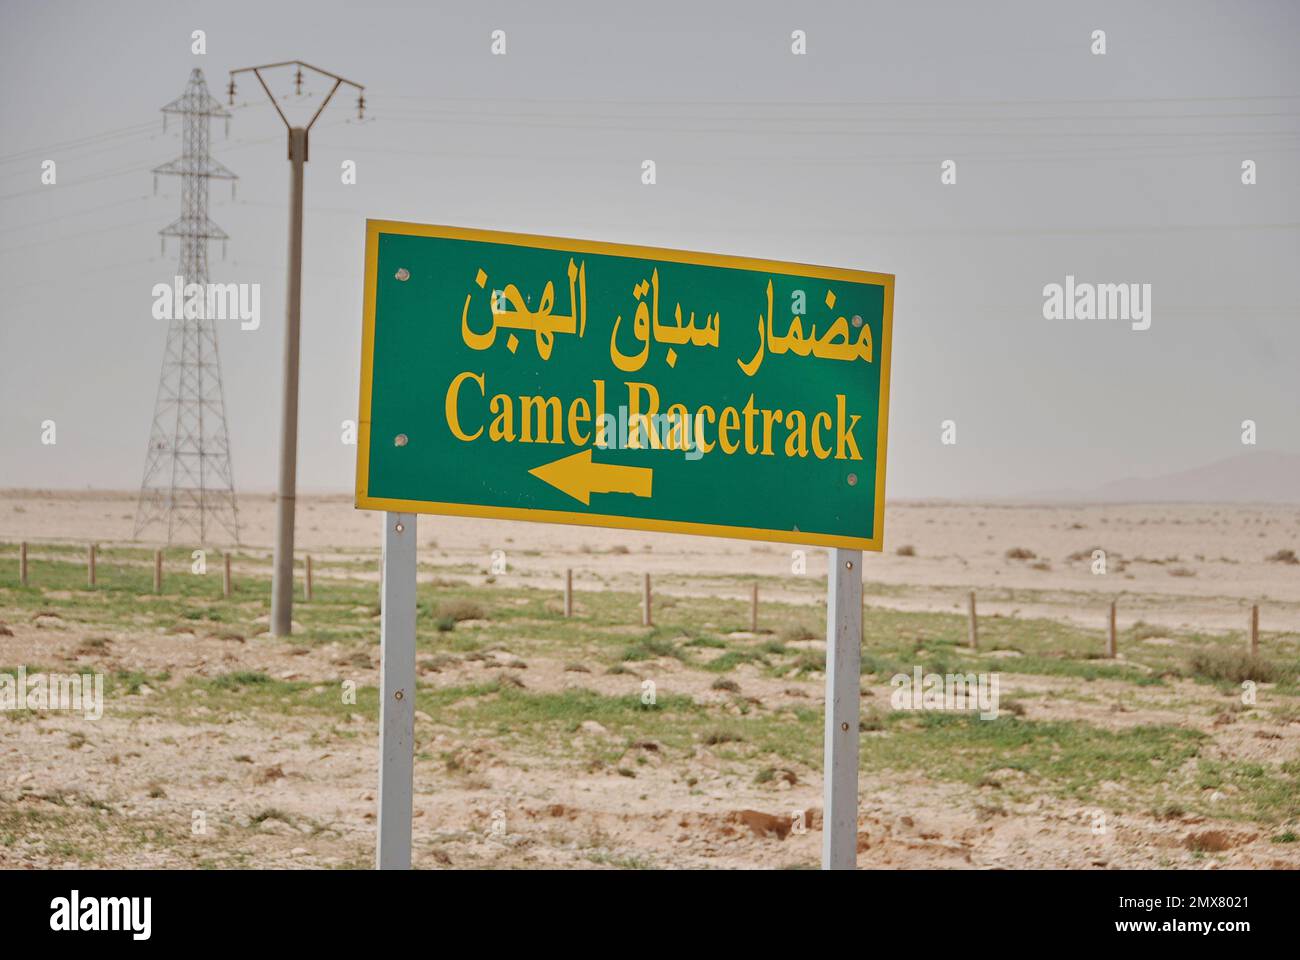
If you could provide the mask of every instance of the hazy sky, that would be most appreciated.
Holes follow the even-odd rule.
[[[0,486],[138,487],[141,477],[166,329],[150,315],[152,285],[174,274],[176,244],[161,257],[157,232],[178,216],[178,182],[164,177],[155,196],[151,168],[180,154],[179,124],[163,132],[160,107],[180,94],[196,65],[223,103],[228,69],[298,57],[366,84],[367,122],[357,123],[351,94],[331,104],[313,132],[307,182],[299,484],[305,489],[351,489],[356,448],[340,443],[340,421],[356,417],[364,218],[377,217],[523,231],[820,263],[896,274],[888,492],[891,497],[1012,495],[1187,468],[1241,453],[1240,421],[1257,421],[1260,448],[1300,453],[1300,5],[1293,2],[685,3],[85,2],[0,0]],[[212,279],[262,284],[262,329],[219,328],[237,488],[272,490],[277,453],[289,172],[281,123],[253,80],[243,80],[229,131],[214,123],[214,155],[240,176],[235,202],[226,183],[213,184],[211,215],[231,236],[227,259],[211,249]],[[1042,288],[1070,274],[1082,281],[1152,284],[1152,328],[1140,333],[1118,320],[1044,320]],[[57,161],[58,185],[40,185],[43,159]],[[57,446],[40,444],[42,420],[58,422]],[[507,56],[490,54],[492,30],[507,32]],[[656,160],[658,184],[641,185],[642,160]],[[957,445],[939,443],[943,420],[957,421]],[[957,184],[940,184],[940,163],[957,161]],[[1256,161],[1258,184],[1242,186],[1241,161]],[[357,161],[358,184],[339,182],[344,159]],[[190,33],[206,30],[207,55],[192,55]],[[807,32],[807,56],[791,55],[794,29]],[[1090,53],[1094,29],[1106,31],[1106,56]],[[315,109],[320,83],[295,109]],[[285,73],[272,90],[292,93]]]

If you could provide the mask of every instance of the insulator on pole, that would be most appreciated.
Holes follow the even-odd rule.
[[[359,120],[363,120],[364,118],[365,101],[364,94],[362,93],[358,95],[357,107]]]
[[[235,102],[236,84],[233,76],[231,76],[228,85],[229,105],[233,106]]]
[[[296,71],[295,80],[295,94],[301,95],[302,89],[303,76],[301,66],[299,66]]]

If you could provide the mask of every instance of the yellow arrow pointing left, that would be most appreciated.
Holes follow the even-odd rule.
[[[625,493],[647,498],[651,497],[653,472],[651,468],[595,463],[590,448],[534,468],[529,473],[584,504],[589,506],[591,493]]]

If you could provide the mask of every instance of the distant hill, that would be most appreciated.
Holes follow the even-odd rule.
[[[1089,491],[1055,492],[1041,494],[1032,498],[1042,500],[1072,500],[1093,502],[1171,502],[1300,503],[1300,455],[1256,450],[1196,468],[1147,478],[1130,478],[1109,482]]]

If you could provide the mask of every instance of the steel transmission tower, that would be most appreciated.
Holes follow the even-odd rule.
[[[216,331],[213,320],[200,310],[198,319],[186,319],[179,304],[170,318],[135,525],[136,537],[154,524],[165,525],[168,542],[208,543],[222,536],[238,543],[238,523]],[[179,114],[183,123],[183,154],[153,171],[181,177],[181,216],[159,234],[181,241],[177,273],[185,284],[208,284],[208,240],[227,240],[227,234],[208,217],[210,179],[236,180],[235,174],[209,156],[210,119],[230,115],[208,92],[202,71],[193,69],[183,95],[162,108],[164,114]]]

